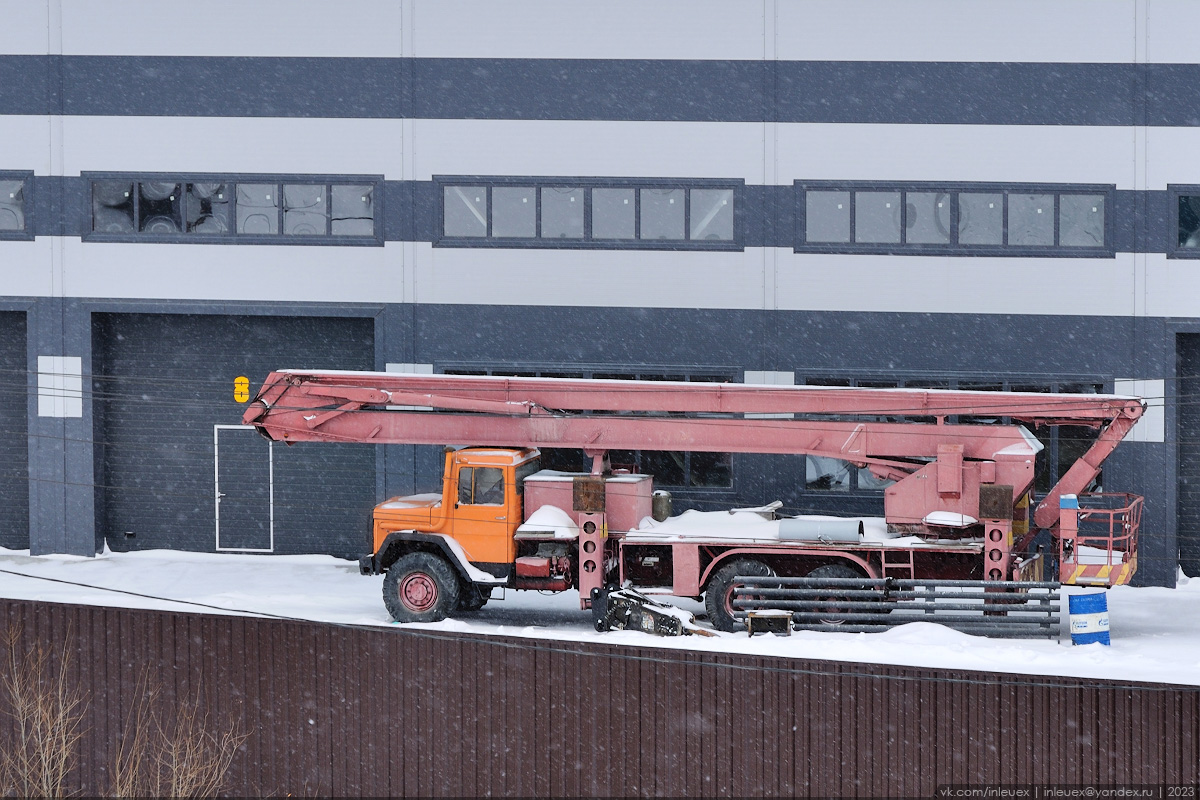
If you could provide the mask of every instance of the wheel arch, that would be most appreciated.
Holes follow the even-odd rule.
[[[413,552],[426,552],[441,556],[450,564],[463,582],[474,583],[460,553],[450,546],[445,535],[425,533],[414,531],[395,531],[388,535],[379,549],[376,558],[377,571],[384,572],[403,556]]]

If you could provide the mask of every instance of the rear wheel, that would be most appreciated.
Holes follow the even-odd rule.
[[[444,619],[450,611],[458,608],[460,589],[458,579],[451,566],[441,557],[430,553],[416,552],[403,556],[391,566],[385,576],[383,584],[383,595],[385,606],[396,622],[435,622]]]
[[[710,624],[717,630],[733,632],[741,626],[740,620],[735,618],[732,604],[735,589],[743,585],[734,581],[736,576],[753,577],[768,577],[774,574],[768,566],[759,561],[743,559],[732,562],[719,568],[712,576],[705,592],[705,604]]]
[[[807,578],[864,578],[862,573],[845,564],[827,564],[816,568],[809,572]],[[838,589],[829,589],[828,593],[818,598],[825,601],[833,601],[844,598],[850,600],[847,596],[840,593]],[[821,623],[831,625],[842,624],[843,620],[838,617],[821,618]],[[827,609],[828,613],[833,614],[849,613],[850,609],[838,607],[834,605]],[[865,583],[863,586],[846,588],[866,588]]]

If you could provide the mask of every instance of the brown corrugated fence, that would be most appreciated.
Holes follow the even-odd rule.
[[[105,791],[116,742],[145,668],[160,680],[164,704],[199,695],[211,719],[234,718],[249,736],[233,764],[227,791],[232,795],[516,796],[824,796],[929,797],[943,784],[1196,784],[1200,778],[1200,692],[1195,688],[827,662],[655,649],[652,637],[640,648],[419,632],[398,627],[360,628],[267,619],[0,600],[0,627],[20,626],[24,645],[40,644],[69,654],[75,678],[88,697],[85,741],[70,788],[85,795]]]

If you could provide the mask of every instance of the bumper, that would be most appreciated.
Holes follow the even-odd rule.
[[[375,555],[373,554],[367,554],[359,557],[358,561],[360,574],[365,575],[372,575],[379,574],[381,570],[377,569]]]

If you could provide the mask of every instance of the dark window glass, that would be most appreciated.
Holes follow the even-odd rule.
[[[686,454],[682,452],[658,451],[642,451],[641,456],[641,472],[653,475],[655,479],[655,483],[661,486],[685,486],[689,484],[686,479],[685,458]]]
[[[855,241],[862,243],[900,243],[901,213],[900,192],[866,192],[860,191],[855,193]]]
[[[690,456],[690,485],[696,487],[732,487],[732,458],[730,453],[692,452]]]
[[[1178,197],[1178,247],[1187,249],[1200,248],[1200,195],[1189,195]]]
[[[582,239],[584,235],[584,189],[548,187],[541,189],[541,236],[545,238]]]
[[[1104,247],[1105,219],[1105,197],[1101,195],[1080,195],[1064,194],[1059,196],[1059,242],[1061,246],[1096,247]]]
[[[1009,194],[1008,221],[1008,244],[1014,246],[1054,246],[1054,196],[1049,194],[1014,194]]]
[[[357,236],[374,236],[373,185],[332,185],[331,190],[331,231],[332,235]]]
[[[138,231],[156,234],[169,234],[182,232],[182,193],[180,184],[168,182],[140,182],[138,186]]]
[[[808,243],[850,243],[850,193],[846,191],[807,191],[806,196],[806,205],[805,238]]]
[[[905,196],[906,210],[906,242],[912,244],[950,244],[951,208],[951,194],[944,192],[907,192]]]
[[[959,196],[959,213],[958,240],[960,244],[973,245],[1003,245],[1003,196],[999,193],[984,193],[962,192]]]
[[[733,241],[733,191],[729,189],[692,189],[690,193],[691,203],[689,239],[697,240]]]
[[[444,236],[481,237],[487,236],[487,216],[488,210],[486,188],[481,186],[460,187],[456,186],[449,186],[444,189]]]
[[[806,466],[805,487],[809,490],[846,492],[850,489],[852,465],[845,461],[829,457],[819,456],[806,456]]]
[[[635,197],[633,189],[592,189],[592,238],[597,239],[606,239],[627,240],[635,238]]]
[[[498,238],[530,238],[536,235],[536,196],[534,187],[498,187],[492,189],[492,236]]]
[[[185,197],[186,205],[186,232],[199,234],[212,235],[226,234],[230,232],[230,213],[232,197],[232,185],[220,183],[188,183],[186,187]]]
[[[100,233],[119,234],[131,234],[135,232],[134,215],[134,183],[127,181],[98,181],[93,183],[92,192],[93,230]]]
[[[278,210],[280,206],[278,186],[273,184],[236,184],[236,207],[237,233],[241,234],[256,235],[277,234],[279,230]]]
[[[640,238],[644,240],[684,240],[684,222],[685,214],[683,189],[640,189],[641,212],[640,223]]]
[[[285,235],[299,235],[303,236],[326,235],[329,217],[325,185],[301,184],[285,184],[283,188],[283,231]]]
[[[20,231],[25,229],[23,181],[0,180],[0,231]]]

